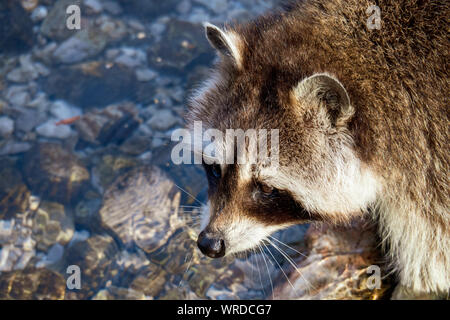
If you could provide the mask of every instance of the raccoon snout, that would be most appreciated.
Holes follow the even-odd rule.
[[[211,234],[202,231],[198,237],[197,244],[201,252],[207,256],[211,258],[219,258],[225,256],[225,244],[224,240]]]

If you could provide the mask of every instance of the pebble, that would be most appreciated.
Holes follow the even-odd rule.
[[[145,52],[141,50],[132,48],[123,48],[121,49],[121,53],[116,59],[115,57],[115,62],[126,66],[130,68],[134,68],[145,64],[147,59],[147,56]]]
[[[5,137],[7,137],[11,135],[14,131],[14,121],[8,117],[4,116],[2,117],[0,117],[0,136]]]
[[[157,73],[151,69],[147,69],[137,69],[136,72],[136,77],[139,81],[143,82],[147,82],[152,80],[156,78],[158,74],[159,73]]]
[[[88,28],[90,29],[84,29],[78,32],[73,36],[61,43],[57,49],[53,53],[54,58],[61,63],[71,64],[83,61],[100,53],[106,45],[107,41],[105,34],[94,29]]]
[[[103,7],[102,3],[97,0],[84,0],[84,4],[87,8],[90,11],[95,14],[98,14],[102,12],[103,8]]]
[[[48,138],[65,139],[69,138],[72,134],[73,132],[69,125],[62,125],[56,126],[55,123],[58,122],[58,119],[51,118],[51,119],[36,128],[36,132],[40,135]]]
[[[6,144],[1,147],[0,148],[0,156],[7,155],[12,155],[21,153],[26,152],[31,149],[32,145],[30,143],[26,142],[8,141]]]
[[[37,7],[32,11],[31,18],[33,22],[38,22],[43,20],[47,17],[48,11],[46,7],[41,5]]]
[[[161,110],[153,116],[152,117],[147,123],[151,128],[156,130],[163,131],[170,129],[173,126],[178,122],[178,120],[173,114],[170,110]]]
[[[219,14],[224,12],[227,10],[228,6],[229,5],[228,0],[195,0],[195,2],[200,4],[206,7],[213,12],[217,14]]]
[[[64,101],[62,100],[56,100],[50,107],[50,113],[58,119],[61,120],[70,118],[81,115],[82,111],[78,108],[70,105]]]
[[[17,106],[25,106],[30,100],[30,94],[27,92],[28,88],[27,86],[19,85],[13,85],[7,89],[5,97],[12,105]]]
[[[120,15],[123,11],[123,10],[119,3],[118,3],[114,1],[104,1],[102,2],[104,10],[112,15]]]

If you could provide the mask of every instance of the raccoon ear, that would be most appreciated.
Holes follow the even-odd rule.
[[[212,24],[205,22],[204,24],[206,36],[212,47],[216,49],[218,52],[224,56],[232,58],[236,65],[240,67],[241,55],[239,49],[239,44],[240,40],[238,35],[233,32],[229,31],[225,31]]]
[[[336,127],[345,126],[348,121],[354,114],[354,110],[350,103],[350,99],[346,90],[340,81],[326,73],[317,73],[301,81],[294,90],[294,93],[297,99],[303,99],[307,98],[318,99],[326,106],[328,115],[332,125]]]

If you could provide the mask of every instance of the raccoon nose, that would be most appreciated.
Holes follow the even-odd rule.
[[[206,231],[202,231],[199,235],[198,237],[197,244],[201,252],[207,256],[213,258],[219,258],[224,256],[225,254],[225,244],[223,239],[213,237],[205,232]]]

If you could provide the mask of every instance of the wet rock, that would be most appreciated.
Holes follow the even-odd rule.
[[[109,1],[110,0],[104,0],[103,2],[102,0],[102,5],[106,12],[107,12],[112,15],[120,15],[123,11],[123,10],[119,3],[113,0]]]
[[[119,0],[119,2],[122,6],[125,11],[132,14],[148,19],[150,17],[158,16],[167,13],[172,12],[175,8],[178,3],[178,0],[168,0],[161,2],[162,1],[152,0],[143,1],[137,0]]]
[[[25,155],[24,166],[24,170],[28,184],[31,188],[34,194],[45,197],[47,199],[57,201],[64,204],[69,203],[76,199],[81,191],[86,187],[90,178],[89,172],[86,169],[75,156],[58,145],[49,143],[43,143],[37,145]]]
[[[27,187],[23,182],[21,173],[16,167],[14,162],[8,159],[2,158],[0,162],[0,219],[9,219],[17,213],[24,212],[27,208],[30,195],[30,192]]]
[[[152,150],[153,155],[151,161],[152,165],[155,165],[165,169],[176,184],[180,186],[186,191],[182,193],[181,202],[184,205],[189,205],[200,206],[204,204],[207,192],[207,182],[203,168],[199,165],[175,165],[171,159],[171,154],[174,144],[172,143],[167,143],[170,138],[169,137],[160,142],[165,145]]]
[[[35,110],[28,108],[15,108],[20,113],[16,119],[15,126],[17,130],[27,133],[33,130],[37,126],[41,124],[47,120],[47,115],[39,110]]]
[[[121,145],[119,149],[123,152],[127,154],[137,156],[147,152],[151,152],[149,150],[151,145],[150,144],[150,136],[142,132],[138,131],[137,131],[128,139]]]
[[[18,271],[4,272],[0,273],[0,299],[23,300],[61,300],[64,298],[66,283],[63,277],[56,272],[46,269],[39,269],[31,267],[26,269]]]
[[[306,235],[306,242],[307,248],[305,253],[295,259],[299,271],[292,270],[288,272],[288,276],[294,288],[288,283],[284,281],[274,289],[274,296],[278,299],[376,299],[385,298],[391,286],[389,279],[383,278],[387,272],[383,263],[383,259],[379,251],[375,228],[362,221],[355,221],[351,227],[345,228],[331,227],[326,225],[318,226],[311,226]],[[379,266],[382,278],[380,288],[373,288],[374,283],[370,277],[373,273],[369,267],[374,265]]]
[[[76,129],[79,133],[82,140],[91,144],[98,145],[105,145],[111,143],[120,144],[126,139],[130,137],[137,128],[139,126],[140,120],[137,116],[138,112],[134,105],[130,103],[122,103],[124,104],[113,105],[101,110],[95,110],[87,113],[82,117],[75,124]]]
[[[24,269],[35,255],[35,242],[32,238],[31,222],[27,215],[28,214],[16,214],[11,220],[0,220],[0,272]]]
[[[102,12],[103,8],[102,2],[97,0],[84,0],[83,2],[84,6],[86,9],[88,14],[98,14]]]
[[[32,221],[33,238],[36,242],[36,248],[42,251],[46,251],[55,244],[66,245],[71,239],[74,233],[74,225],[72,217],[67,213],[63,205],[51,202],[43,202],[33,216]]]
[[[415,292],[409,288],[406,287],[399,284],[395,287],[395,288],[392,294],[391,299],[392,300],[447,300],[449,299],[448,294],[444,294],[440,295],[435,293],[431,293]]]
[[[62,66],[43,80],[43,88],[46,93],[53,97],[65,100],[73,104],[84,108],[95,107],[101,107],[124,100],[134,100],[138,84],[134,70],[118,64],[106,64],[98,62],[91,62],[68,67]]]
[[[260,254],[257,254],[246,260],[238,259],[224,270],[218,276],[208,289],[206,290],[205,295],[208,299],[219,300],[259,299],[264,299],[267,293],[271,291],[271,288],[269,276],[272,277],[277,274],[273,265],[268,263],[266,267],[264,260]],[[271,272],[268,276],[267,272]],[[265,268],[269,268],[269,271]]]
[[[31,55],[23,55],[19,58],[20,62],[20,67],[14,69],[8,73],[6,77],[9,81],[16,82],[26,82],[37,79],[40,76],[38,68],[34,66],[33,62],[31,60]],[[46,67],[41,66],[42,70]]]
[[[59,119],[51,118],[48,121],[42,124],[36,128],[36,132],[40,135],[47,138],[64,139],[66,139],[72,136],[73,132],[69,125],[56,125]]]
[[[9,87],[5,95],[6,98],[12,105],[17,106],[25,106],[30,100],[30,95],[28,91],[28,87],[26,86],[19,85],[15,85],[10,87]]]
[[[169,273],[173,275],[179,274],[184,275],[189,266],[200,264],[203,257],[197,247],[196,240],[198,233],[193,233],[189,228],[177,229],[164,246],[153,252],[148,256],[153,263],[162,267]]]
[[[84,299],[92,297],[99,289],[104,288],[110,277],[110,274],[109,274],[111,263],[115,258],[118,252],[117,246],[112,237],[105,235],[95,235],[84,241],[77,242],[66,250],[65,257],[65,266],[74,265],[79,266],[82,271],[82,284],[81,289],[72,291],[77,299]]]
[[[9,137],[14,131],[14,122],[11,118],[7,117],[3,116],[5,117],[0,117],[0,136],[3,137]]]
[[[131,247],[135,245],[147,252],[154,251],[163,245],[173,233],[178,222],[177,217],[180,194],[173,184],[160,169],[153,167],[140,167],[128,172],[116,179],[112,186],[105,191],[103,205],[100,211],[100,215],[104,226],[114,231],[126,246]]]
[[[109,287],[101,290],[93,297],[92,296],[92,300],[145,300],[147,299],[144,293],[131,289],[126,288],[122,288],[114,286]]]
[[[102,192],[111,185],[114,180],[120,175],[125,173],[125,172],[138,165],[138,161],[133,158],[115,154],[103,154],[99,160],[94,160],[94,166],[92,170],[92,181],[95,186]]]
[[[56,243],[50,248],[44,258],[36,264],[36,267],[40,268],[54,265],[60,261],[63,257],[64,253],[64,247],[58,243]]]
[[[62,100],[57,100],[59,101],[56,101],[50,105],[50,113],[54,116],[59,120],[61,120],[71,118],[78,116],[82,113],[80,109],[69,104]]]
[[[227,0],[196,0],[194,1],[206,7],[210,10],[217,14],[223,13],[224,12],[228,9],[229,1]]]
[[[154,71],[150,69],[146,68],[147,69],[140,69],[136,70],[136,76],[138,80],[142,82],[146,82],[152,80],[156,78],[158,74]]]
[[[155,298],[159,296],[163,290],[166,283],[168,279],[167,273],[161,268],[154,265],[149,265],[139,272],[130,285],[130,288],[138,292],[142,292],[147,297]]]
[[[81,30],[60,44],[53,53],[53,57],[59,62],[69,64],[77,63],[95,56],[103,51],[107,43],[107,35],[94,28],[86,28]]]
[[[39,3],[39,0],[22,0],[20,1],[22,6],[27,12],[31,12],[32,11],[36,8]]]
[[[174,116],[174,114],[169,110],[162,110],[158,112],[157,112],[147,123],[152,129],[160,131],[165,131],[169,129],[179,122],[178,118]]]
[[[209,64],[214,57],[213,52],[205,38],[203,27],[199,24],[193,24],[185,21],[171,20],[168,24],[166,30],[159,41],[154,46],[150,47],[147,53],[149,65],[154,68],[177,72],[179,73],[188,71],[198,64]]]
[[[4,143],[0,142],[0,156],[9,155],[13,155],[22,153],[26,152],[30,150],[32,146],[30,143],[26,142],[20,142],[12,140],[9,140]]]
[[[24,9],[17,0],[3,0],[0,4],[0,52],[22,52],[32,47],[34,42],[33,31],[33,23]]]
[[[138,49],[126,47],[125,48],[121,48],[117,56],[114,61],[117,63],[121,64],[127,66],[125,67],[133,68],[144,65],[146,63],[147,57],[145,52],[139,49]]]
[[[42,23],[40,31],[44,35],[52,39],[57,40],[63,40],[71,36],[76,34],[79,30],[71,30],[67,28],[66,21],[68,16],[66,13],[67,8],[71,5],[76,5],[81,6],[81,0],[58,0],[53,6],[48,13],[45,19]]]
[[[48,13],[48,11],[46,7],[44,6],[39,6],[35,8],[30,16],[33,22],[38,22],[43,20],[47,17]]]

